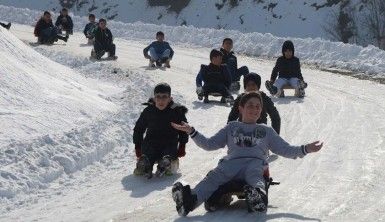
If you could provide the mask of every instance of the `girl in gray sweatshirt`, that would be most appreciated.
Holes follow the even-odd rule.
[[[216,168],[210,171],[204,179],[196,185],[195,189],[190,189],[190,185],[184,186],[179,182],[175,183],[172,190],[174,199],[179,215],[184,216],[208,199],[215,190],[221,185],[231,180],[244,180],[247,184],[244,189],[248,208],[253,211],[266,211],[267,207],[267,200],[265,184],[263,172],[267,165],[269,150],[281,156],[294,159],[304,157],[306,154],[319,151],[323,144],[318,141],[306,145],[298,146],[293,146],[289,144],[284,140],[270,127],[263,124],[255,124],[261,113],[263,104],[261,95],[257,92],[252,92],[244,95],[240,101],[239,111],[242,115],[242,122],[230,122],[212,137],[208,138],[201,134],[192,127],[185,123],[179,124],[172,123],[173,127],[179,130],[187,132],[198,146],[208,151],[228,147],[227,155],[221,160]]]

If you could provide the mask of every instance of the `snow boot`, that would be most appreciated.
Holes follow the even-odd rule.
[[[161,177],[166,174],[167,175],[172,175],[171,170],[171,163],[172,161],[170,156],[169,155],[165,155],[159,162],[158,160],[157,170],[155,174],[157,177]]]
[[[265,83],[265,86],[270,93],[272,95],[276,95],[278,91],[277,87],[273,85],[274,84],[270,81],[268,79]]]
[[[248,207],[248,211],[251,212],[266,212],[267,210],[267,197],[266,192],[259,188],[255,188],[249,185],[245,185],[244,190],[246,201]]]
[[[143,155],[137,160],[136,167],[134,171],[134,175],[142,175],[149,179],[152,177],[152,167],[149,160],[147,156]]]
[[[185,216],[194,209],[197,203],[197,196],[192,194],[191,190],[189,185],[184,186],[179,182],[178,182],[173,185],[172,190],[172,195],[173,199],[176,204],[176,209],[179,215],[181,216]]]

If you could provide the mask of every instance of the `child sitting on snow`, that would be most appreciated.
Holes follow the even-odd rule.
[[[236,179],[245,180],[247,184],[244,188],[246,202],[250,210],[263,212],[267,210],[267,200],[265,184],[263,174],[267,161],[269,150],[279,155],[290,158],[304,157],[306,154],[319,151],[323,144],[318,141],[306,145],[298,146],[291,146],[276,133],[272,128],[262,124],[256,124],[261,112],[263,104],[261,95],[256,92],[251,92],[243,96],[240,102],[239,110],[242,115],[242,122],[235,121],[229,123],[211,138],[207,138],[186,123],[178,124],[173,123],[173,127],[177,129],[188,133],[197,145],[206,150],[214,150],[228,146],[228,154],[219,162],[217,167],[209,172],[206,177],[191,190],[189,185],[184,186],[179,182],[175,183],[172,189],[172,194],[179,215],[185,216],[209,198],[212,193],[221,185],[231,180]]]
[[[266,87],[272,95],[279,97],[284,97],[284,93],[283,88],[285,85],[289,85],[295,89],[295,96],[300,97],[300,98],[304,97],[304,89],[308,85],[304,81],[301,71],[300,62],[298,58],[294,56],[294,46],[293,42],[288,40],[283,43],[282,48],[282,56],[278,58],[272,72],[271,76],[270,81],[266,81]],[[278,79],[276,81],[277,75]]]
[[[170,68],[170,61],[172,58],[174,54],[173,50],[170,46],[168,42],[164,41],[164,33],[160,31],[156,33],[156,39],[157,41],[152,42],[150,45],[143,49],[144,58],[149,59],[149,66],[151,67],[155,67],[155,62],[157,67],[161,67],[164,62],[165,66],[165,67]]]
[[[134,130],[133,139],[135,146],[136,157],[138,158],[137,167],[133,173],[137,175],[144,175],[151,179],[154,162],[158,162],[156,176],[162,176],[165,174],[171,174],[176,172],[178,163],[178,157],[183,157],[185,154],[185,146],[188,141],[188,135],[184,132],[176,130],[171,126],[171,122],[181,123],[182,121],[186,121],[187,108],[181,105],[174,103],[171,94],[171,87],[166,83],[159,83],[154,89],[154,98],[150,100],[137,121]],[[171,169],[171,162],[175,163],[175,169]],[[144,140],[143,138],[144,132],[146,134]]]

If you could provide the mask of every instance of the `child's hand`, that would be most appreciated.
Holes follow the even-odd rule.
[[[193,128],[187,124],[188,123],[182,121],[182,123],[181,124],[171,123],[172,127],[173,127],[177,130],[183,131],[189,134],[191,134],[193,132]]]
[[[306,145],[306,150],[308,153],[317,152],[322,148],[323,144],[324,143],[320,143],[320,141],[316,141],[312,143]]]

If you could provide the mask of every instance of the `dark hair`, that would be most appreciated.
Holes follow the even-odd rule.
[[[294,55],[294,45],[292,41],[288,40],[284,42],[282,46],[282,53],[283,55],[285,51],[289,49],[290,50],[293,52]]]
[[[258,92],[248,92],[250,93],[245,93],[241,98],[239,104],[239,106],[244,107],[247,102],[252,98],[257,98],[259,99],[261,104],[261,109],[263,106],[263,100],[261,94]]]
[[[64,8],[60,11],[64,12],[62,11],[67,11],[68,13],[68,9],[66,8]]]
[[[45,16],[46,15],[50,15],[52,14],[48,11],[44,11],[43,15]]]
[[[260,88],[261,84],[261,79],[260,75],[259,75],[255,73],[251,72],[251,73],[245,75],[243,79],[244,87],[245,89],[247,84],[247,83],[252,81],[253,82],[257,85],[258,88]]]
[[[156,85],[154,89],[154,94],[161,93],[166,93],[170,95],[171,95],[171,88],[169,84],[165,83],[160,83]]]
[[[106,19],[102,18],[100,20],[99,18],[99,23],[102,22],[107,23]]]
[[[221,51],[220,51],[216,49],[213,49],[210,53],[210,61],[215,57],[221,56],[222,58],[223,54]]]
[[[162,31],[158,31],[156,34],[156,36],[164,36],[164,33]]]
[[[95,18],[95,15],[93,14],[89,14],[89,18]]]
[[[232,44],[233,42],[234,41],[230,38],[224,38],[222,44],[222,45],[227,41],[231,42]]]

